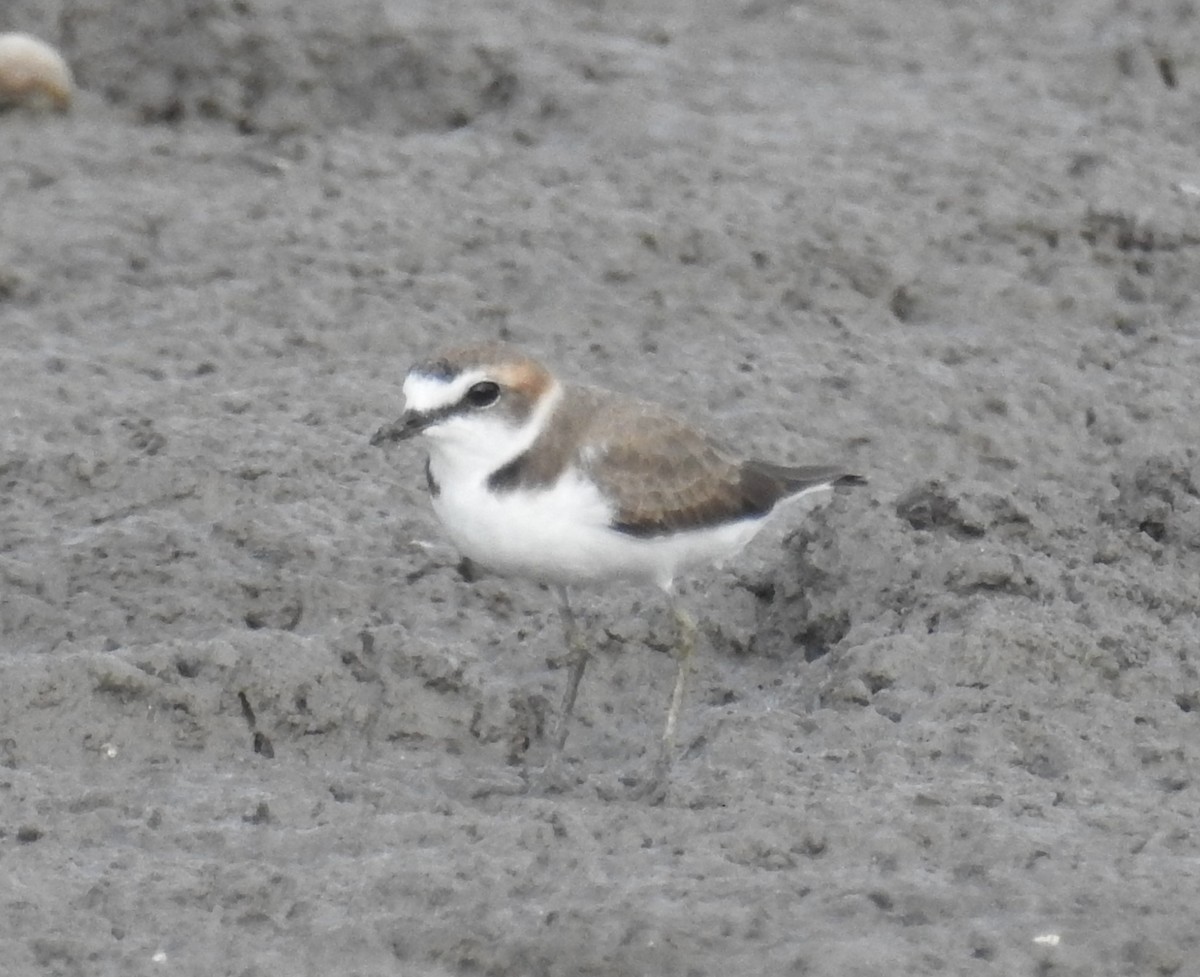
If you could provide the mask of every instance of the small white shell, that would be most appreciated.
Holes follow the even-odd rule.
[[[72,74],[66,62],[54,48],[33,36],[22,33],[0,33],[0,104],[16,104],[35,105],[47,102],[56,109],[65,111],[70,106],[73,88]]]

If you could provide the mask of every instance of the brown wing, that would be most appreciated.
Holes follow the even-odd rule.
[[[753,461],[743,462],[720,442],[695,429],[658,405],[611,400],[597,404],[586,426],[586,448],[575,461],[616,504],[612,527],[625,534],[648,537],[766,515],[781,498],[836,481],[844,472],[831,468],[787,468]]]
[[[656,404],[632,402],[596,388],[574,388],[533,447],[491,473],[487,485],[499,494],[524,488],[546,488],[553,484],[567,467],[576,467],[592,479],[614,503],[613,528],[629,535],[648,537],[765,515],[781,499],[823,486],[861,480],[835,467],[785,467],[757,461],[742,461],[729,449]]]

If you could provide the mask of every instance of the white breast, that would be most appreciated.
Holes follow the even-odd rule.
[[[552,583],[577,584],[622,578],[652,582],[668,590],[677,573],[693,566],[716,563],[740,550],[760,528],[763,519],[744,520],[713,528],[650,538],[632,537],[609,528],[613,509],[592,482],[570,469],[552,487],[533,491],[519,490],[497,493],[487,488],[485,479],[444,478],[434,457],[430,465],[441,490],[434,500],[434,508],[456,546],[468,558],[493,571]]]

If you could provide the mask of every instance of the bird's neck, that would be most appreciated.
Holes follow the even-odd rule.
[[[521,426],[514,427],[498,418],[476,415],[443,425],[429,434],[430,468],[439,485],[485,483],[491,474],[528,451],[551,423],[563,396],[563,388],[556,381],[542,396],[538,404]]]

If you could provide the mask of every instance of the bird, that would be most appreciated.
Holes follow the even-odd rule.
[[[656,760],[644,790],[661,792],[671,765],[698,625],[677,598],[675,583],[681,574],[726,560],[745,547],[780,503],[827,488],[864,483],[864,477],[831,464],[790,466],[749,458],[663,406],[596,387],[565,382],[539,360],[503,342],[481,342],[446,348],[412,365],[403,381],[404,409],[399,419],[376,430],[370,444],[384,446],[420,437],[428,443],[424,475],[434,511],[457,550],[474,565],[504,576],[525,578],[550,586],[557,594],[570,666],[553,737],[553,767],[562,753],[589,652],[572,608],[568,588],[620,580],[656,586],[665,593],[676,623],[676,674]]]

